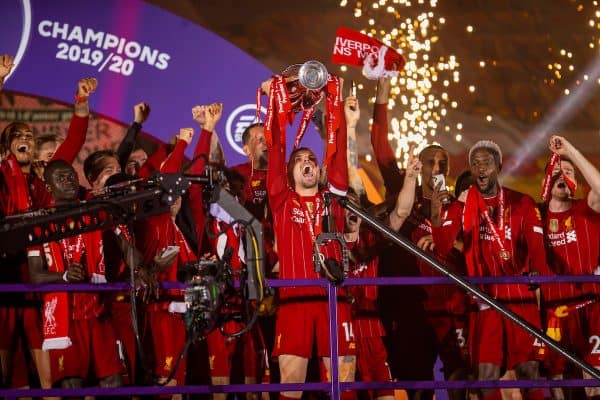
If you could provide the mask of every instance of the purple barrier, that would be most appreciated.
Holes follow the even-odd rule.
[[[333,362],[331,366],[331,382],[311,384],[267,384],[212,386],[146,387],[63,389],[0,390],[0,396],[11,398],[38,396],[113,396],[137,394],[146,395],[206,393],[253,392],[308,390],[320,390],[332,392],[332,399],[338,400],[342,390],[362,390],[382,388],[395,389],[441,389],[464,388],[537,388],[583,386],[600,386],[600,381],[595,380],[505,381],[424,381],[380,382],[357,382],[347,383],[339,382],[338,364]],[[330,315],[330,352],[332,360],[336,360],[338,355],[337,327],[337,288],[324,279],[290,279],[286,280],[269,280],[268,284],[273,287],[292,286],[328,286],[328,303]],[[88,284],[0,284],[0,292],[20,292],[33,291],[37,292],[58,291],[102,291],[127,290],[130,286],[126,283],[109,283],[100,285]],[[448,278],[403,277],[394,278],[373,278],[347,279],[343,285],[392,285],[415,284],[451,284]],[[556,283],[560,277],[488,277],[471,279],[475,283],[508,283],[512,282],[527,283]],[[569,276],[567,281],[593,281],[600,280],[600,276]],[[162,288],[185,288],[184,284],[177,282],[163,282]]]
[[[331,383],[305,383],[303,384],[248,384],[181,386],[146,387],[136,386],[113,388],[49,389],[0,389],[0,395],[7,398],[57,396],[105,396],[144,395],[196,394],[225,393],[272,392],[301,390],[322,391],[327,391],[331,389]],[[471,389],[484,388],[541,388],[564,387],[600,387],[600,381],[593,379],[568,379],[566,380],[508,380],[486,381],[411,381],[389,382],[362,382],[340,383],[340,390],[368,390],[381,388],[386,389],[454,389],[467,388]]]
[[[39,292],[62,291],[72,292],[83,291],[106,291],[127,290],[131,287],[125,282],[101,284],[72,283],[56,284],[24,284],[20,283],[10,284],[0,284],[0,292]],[[474,277],[469,279],[472,283],[479,284],[506,283],[537,284],[553,284],[567,282],[600,282],[600,275],[562,275],[560,276],[535,276],[529,277],[525,276],[511,277]],[[378,278],[347,278],[341,286],[355,286],[376,285],[380,286],[405,285],[443,285],[454,284],[449,278],[439,277],[382,277]],[[285,287],[289,286],[304,287],[317,286],[326,287],[329,282],[325,279],[268,279],[267,284],[272,287]],[[186,284],[178,282],[162,282],[161,287],[168,289],[184,289]]]

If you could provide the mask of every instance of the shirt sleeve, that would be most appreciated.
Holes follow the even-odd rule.
[[[117,150],[117,154],[121,168],[124,171],[128,160],[133,150],[137,138],[137,134],[141,131],[142,125],[136,122],[133,122],[128,129],[125,136],[119,145]]]
[[[282,206],[286,198],[289,188],[287,182],[287,178],[285,160],[285,143],[282,143],[279,124],[276,117],[274,117],[272,128],[272,140],[268,147],[268,155],[269,159],[267,171],[267,190],[271,209],[276,210]]]
[[[169,154],[164,162],[160,168],[160,173],[176,173],[180,171],[182,166],[184,156],[184,152],[187,146],[187,142],[183,140],[178,140],[173,151]]]
[[[139,177],[145,178],[149,177],[154,171],[160,170],[160,165],[167,156],[167,150],[165,144],[161,144],[157,150],[152,154],[140,169],[138,173]]]
[[[160,250],[161,244],[159,238],[165,233],[161,233],[161,228],[157,222],[161,220],[158,218],[149,218],[136,225],[135,235],[136,239],[136,246],[142,254],[144,266],[152,266],[154,262],[154,258]]]
[[[190,206],[196,226],[196,237],[198,245],[196,250],[196,254],[201,254],[206,222],[206,217],[203,205],[203,197],[201,185],[192,184],[189,190],[189,194]],[[203,174],[208,158],[210,147],[212,132],[202,129],[200,135],[200,137],[195,147],[193,157],[194,161],[190,168],[190,174]]]
[[[555,275],[547,264],[546,251],[544,243],[544,234],[540,210],[532,199],[526,196],[521,203],[524,215],[523,226],[523,234],[527,247],[527,266],[525,266],[530,269],[522,272],[527,273],[533,272],[546,276],[550,276]],[[551,284],[541,284],[542,297],[548,301],[559,299],[561,296],[561,285]]]
[[[582,199],[576,200],[573,206],[575,212],[578,212],[582,214],[587,218],[595,223],[600,223],[600,213],[597,212],[590,207],[587,200],[587,195]]]
[[[200,135],[199,139],[194,150],[193,157],[193,163],[190,168],[190,173],[195,174],[202,174],[207,163],[209,155],[212,136],[212,132],[202,129]]]
[[[73,114],[65,139],[62,144],[59,145],[51,160],[56,160],[61,159],[71,164],[74,162],[79,152],[85,143],[89,120],[89,116],[81,117]]]
[[[336,134],[336,150],[330,161],[330,163],[327,167],[327,177],[330,191],[335,194],[341,195],[345,195],[348,189],[348,175],[347,152],[347,127],[342,102],[340,102],[340,125]]]
[[[448,257],[450,256],[456,240],[461,232],[462,222],[462,214],[463,204],[454,200],[442,214],[442,222],[440,227],[432,226],[432,235],[436,250],[438,254],[444,257]]]
[[[374,153],[386,190],[386,197],[399,193],[401,189],[402,176],[398,167],[394,152],[389,142],[388,137],[387,104],[374,104],[373,123],[371,129],[371,142],[373,147]]]
[[[529,271],[523,272],[530,272],[534,271],[544,275],[553,275],[547,264],[546,254],[544,244],[544,234],[542,224],[541,214],[538,208],[530,197],[524,197],[521,204],[523,208],[524,217],[523,224],[523,235],[526,242],[529,261]]]

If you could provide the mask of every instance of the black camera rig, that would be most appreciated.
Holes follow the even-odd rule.
[[[142,220],[150,216],[168,212],[170,207],[178,196],[185,194],[192,184],[202,184],[204,203],[217,203],[236,221],[245,226],[246,244],[246,270],[247,277],[243,291],[248,300],[261,301],[266,288],[264,278],[264,250],[262,238],[262,225],[226,190],[222,187],[223,174],[208,165],[203,175],[157,174],[147,179],[131,179],[106,187],[93,198],[73,205],[52,207],[10,216],[0,220],[0,253],[13,253],[21,251],[28,247],[52,241],[56,241],[79,234],[96,230],[107,229],[120,225]]]

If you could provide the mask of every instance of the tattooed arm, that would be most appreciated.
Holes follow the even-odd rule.
[[[365,192],[365,189],[362,181],[358,173],[358,161],[357,138],[356,128],[360,117],[360,111],[358,99],[355,97],[349,96],[346,100],[344,108],[347,124],[347,155],[348,163],[349,185],[351,187],[360,195]]]

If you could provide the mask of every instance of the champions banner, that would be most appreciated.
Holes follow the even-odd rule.
[[[191,110],[194,105],[221,102],[225,105],[223,115],[216,129],[225,153],[227,164],[232,165],[247,161],[242,151],[241,134],[246,127],[255,121],[255,89],[273,73],[255,59],[223,39],[193,23],[140,0],[75,1],[71,0],[2,0],[0,6],[3,22],[0,26],[0,53],[15,55],[15,66],[4,84],[4,89],[49,99],[69,104],[73,103],[78,79],[85,77],[96,77],[99,85],[90,102],[92,114],[104,117],[127,126],[133,121],[133,106],[142,101],[148,102],[152,111],[142,130],[162,141],[166,141],[182,127],[198,128],[191,115]],[[306,144],[320,154],[324,145],[313,127],[307,136]],[[22,110],[11,110],[9,105],[2,103],[0,115],[20,115]],[[1,120],[2,128],[10,121]],[[190,145],[188,156],[193,151]]]

